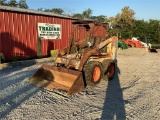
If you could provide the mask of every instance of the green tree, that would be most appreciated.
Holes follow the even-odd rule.
[[[160,43],[160,21],[158,20],[154,20],[150,19],[148,23],[148,32],[146,36],[148,37],[151,43]]]
[[[129,38],[133,37],[133,32],[132,32],[134,25],[134,21],[135,19],[134,18],[135,12],[127,6],[128,7],[124,7],[122,10],[121,16],[121,20],[119,22],[121,26],[122,32],[122,37]]]
[[[100,16],[91,16],[90,18],[95,21],[102,22],[106,22],[107,17],[103,15],[98,15]]]
[[[143,20],[135,20],[135,25],[133,29],[133,33],[134,37],[138,37],[143,41],[145,39],[148,29],[148,22],[147,22]]]
[[[7,5],[7,0],[0,0],[0,5]]]
[[[49,9],[45,9],[44,12],[51,12],[51,10]]]
[[[89,7],[87,10],[86,8],[86,10],[82,12],[83,18],[84,19],[90,19],[91,16],[93,12]]]
[[[38,8],[37,11],[43,11],[43,8]]]
[[[83,19],[83,15],[79,13],[75,13],[77,14],[73,14],[72,17],[78,19]]]
[[[107,22],[109,22],[109,27],[110,25],[109,30],[109,36],[116,36],[117,34],[122,32],[121,29],[121,28],[118,23],[118,21],[120,18],[119,19],[120,15],[121,14],[117,14],[116,17],[111,17],[107,19]],[[120,37],[121,37],[121,36],[120,35]]]
[[[62,15],[64,12],[65,11],[60,8],[54,8],[50,10],[52,11],[50,12],[55,12],[53,13],[58,14]]]
[[[152,20],[152,19],[148,21],[140,20],[135,20],[135,26],[133,28],[133,34],[135,37],[139,37],[140,40],[144,42],[156,43],[160,43],[160,37],[159,39],[160,35],[160,23],[159,25],[160,21],[158,20]],[[146,37],[148,41],[144,41],[146,40]]]
[[[53,13],[62,15],[64,12],[64,10],[60,8],[54,8],[52,9],[44,9],[44,12],[53,12]],[[38,8],[38,11],[43,11],[43,8]]]
[[[18,4],[16,0],[11,0],[8,2],[8,6],[14,7],[18,7]]]
[[[111,17],[107,20],[110,22],[111,29],[110,30],[110,34],[119,34],[120,32],[121,37],[124,38],[129,38],[133,36],[133,31],[134,23],[135,19],[134,18],[135,12],[127,6],[121,9],[121,13],[118,13],[115,17]]]
[[[133,28],[133,36],[135,37],[139,37],[140,40],[144,42],[145,40],[146,35],[149,33],[148,28],[148,22],[143,20],[135,20],[135,26]]]
[[[20,0],[18,4],[19,8],[29,9],[28,8],[28,4],[27,6],[26,0]]]

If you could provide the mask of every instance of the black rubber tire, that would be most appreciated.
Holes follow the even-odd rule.
[[[95,61],[91,61],[89,62],[85,65],[84,66],[83,72],[85,81],[87,86],[94,86],[99,83],[102,77],[103,73],[102,64],[99,62]],[[98,80],[96,80],[96,83],[93,79],[93,74],[95,67],[98,67],[100,70],[100,75]]]
[[[104,74],[102,75],[106,76],[107,74],[108,78],[109,81],[113,79],[114,78],[115,70],[115,62],[114,62],[110,60],[104,60],[102,63],[103,68],[103,72]],[[112,64],[113,69],[112,70],[113,74],[110,76],[108,76],[108,75],[110,71],[110,67]]]
[[[110,81],[113,80],[115,73],[115,63],[113,62],[112,61],[108,67],[108,71],[107,69],[108,72],[110,68],[109,68],[112,64],[113,67],[113,71],[112,69],[113,73],[110,77],[108,77],[109,82]],[[107,72],[107,74],[108,74],[108,73]]]

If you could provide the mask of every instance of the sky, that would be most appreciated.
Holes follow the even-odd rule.
[[[135,12],[135,19],[140,20],[144,19],[146,21],[150,20],[148,19],[160,20],[160,0],[26,0],[26,2],[29,7],[29,9],[32,9],[37,10],[38,8],[49,9],[56,8],[60,8],[64,10],[65,12],[70,14],[81,13],[89,8],[93,11],[93,16],[105,15],[105,16],[109,17],[113,16],[113,17],[117,15],[117,13],[121,13],[121,9],[127,6]]]

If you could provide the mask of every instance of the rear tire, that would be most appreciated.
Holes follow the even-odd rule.
[[[84,67],[83,71],[85,79],[86,85],[89,86],[87,85],[91,86],[94,86],[99,83],[103,74],[102,66],[100,62],[95,61],[91,61],[87,63]]]
[[[108,76],[108,79],[109,81],[113,79],[114,78],[115,70],[115,63],[113,62],[111,62],[108,67],[106,72],[104,74]]]
[[[108,80],[112,80],[114,76],[115,72],[115,62],[114,62],[110,60],[105,59],[104,61],[103,59],[102,66],[103,66],[104,76],[107,76],[108,78]]]

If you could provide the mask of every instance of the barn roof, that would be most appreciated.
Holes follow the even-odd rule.
[[[76,19],[74,18],[63,15],[55,14],[50,12],[46,12],[29,9],[17,8],[16,7],[4,6],[0,5],[0,11],[6,11],[17,12],[21,13],[30,14],[40,15],[49,16],[58,17],[72,19]]]

